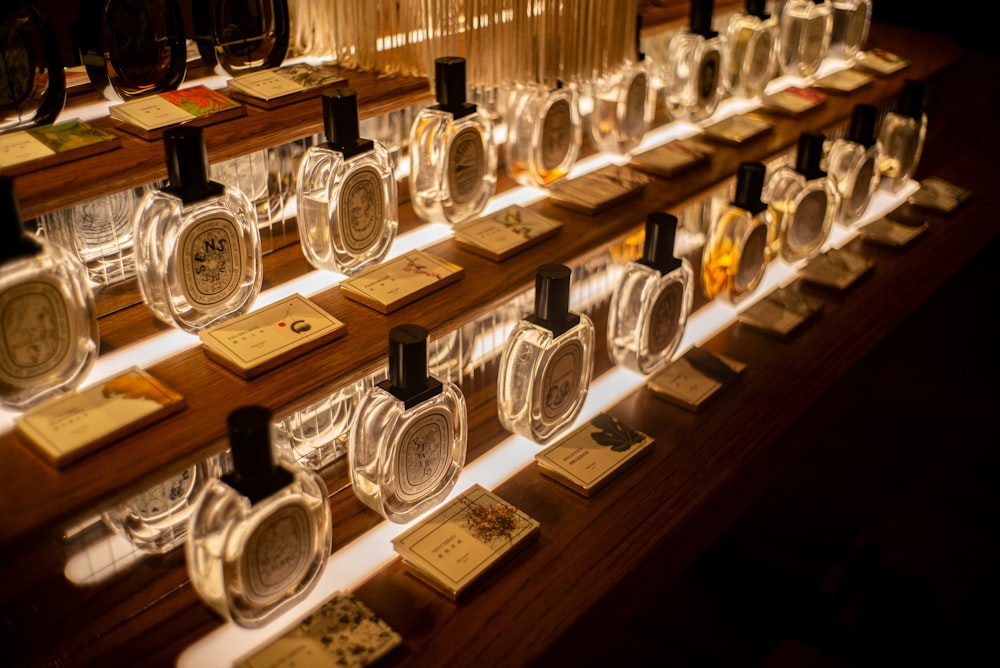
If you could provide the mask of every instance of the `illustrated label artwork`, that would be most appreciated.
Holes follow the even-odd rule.
[[[417,498],[435,487],[445,473],[449,459],[446,455],[450,444],[451,424],[448,414],[440,410],[434,410],[429,412],[414,422],[404,433],[400,443],[396,464],[399,496],[407,500]]]
[[[185,469],[180,473],[159,483],[129,500],[128,505],[139,517],[145,520],[153,520],[166,515],[178,508],[188,499],[195,483],[196,477],[196,470],[192,467]]]
[[[64,296],[55,282],[47,279],[40,279],[12,287],[0,295],[0,380],[15,385],[22,385],[31,380],[53,371],[63,364],[71,353],[71,345],[76,336],[75,327],[68,311]]]
[[[382,181],[378,172],[373,167],[365,167],[354,172],[342,186],[338,206],[339,212],[340,235],[347,250],[359,255],[372,247],[382,238],[385,222],[382,192]]]
[[[667,348],[674,339],[678,329],[683,297],[683,287],[681,283],[675,282],[664,287],[657,297],[651,307],[647,342],[647,350],[654,355]]]
[[[265,605],[288,594],[300,581],[308,568],[312,552],[313,536],[308,514],[305,508],[297,504],[290,504],[279,510],[259,524],[247,541],[241,565],[245,578],[247,598],[260,605]]]
[[[485,158],[482,136],[476,127],[466,127],[458,132],[450,145],[449,156],[449,171],[447,175],[451,197],[453,201],[459,204],[463,204],[473,200],[480,189],[482,181],[486,171]]]
[[[720,52],[716,50],[712,50],[703,57],[699,70],[698,81],[698,103],[702,106],[708,103],[714,96],[718,87],[720,73]]]
[[[542,413],[547,420],[561,419],[574,404],[579,394],[579,389],[584,351],[580,341],[570,341],[553,354],[543,373],[541,387],[542,397]]]
[[[557,99],[548,109],[544,118],[541,136],[541,149],[542,166],[544,170],[551,171],[560,165],[569,150],[570,140],[571,110],[568,101],[564,99]]]
[[[637,136],[642,130],[645,120],[645,113],[647,89],[647,79],[645,74],[640,73],[635,76],[630,85],[627,93],[623,123],[623,134],[630,137]]]
[[[211,306],[225,301],[237,290],[244,271],[245,258],[239,240],[240,236],[236,221],[229,217],[218,216],[198,222],[186,229],[181,237],[179,246],[184,295],[191,303],[201,306]]]

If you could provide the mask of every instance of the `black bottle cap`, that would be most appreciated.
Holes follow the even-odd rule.
[[[442,392],[442,383],[428,374],[428,331],[421,326],[414,324],[404,324],[392,328],[389,333],[388,370],[388,379],[378,385],[404,402],[404,408],[408,409]]]
[[[641,48],[641,38],[642,18],[641,14],[636,17],[635,39],[636,57],[637,61],[641,62],[641,61],[645,60],[645,54]]]
[[[435,59],[435,82],[437,106],[440,110],[452,113],[455,118],[459,118],[474,113],[477,109],[476,105],[466,101],[466,58],[454,56],[445,56]]]
[[[759,162],[741,162],[739,166],[737,176],[735,198],[732,202],[733,205],[748,211],[753,215],[757,215],[768,207],[761,199],[761,195],[764,185],[766,168],[764,164]]]
[[[528,317],[529,321],[552,331],[554,336],[558,336],[579,323],[580,316],[569,310],[571,270],[567,266],[559,264],[543,264],[536,269],[535,296],[535,309],[533,314]]]
[[[255,404],[235,409],[227,418],[231,454],[234,469],[221,477],[224,482],[248,498],[251,505],[271,495],[290,484],[293,478],[290,472],[275,462],[272,446],[273,415],[270,409]]]
[[[847,139],[868,148],[875,144],[876,140],[876,130],[878,114],[878,110],[874,105],[862,104],[856,104],[853,110],[848,132]]]
[[[163,138],[166,156],[169,185],[164,189],[178,196],[187,204],[221,194],[224,186],[210,180],[208,158],[202,128],[195,126],[181,125],[165,130]]]
[[[812,131],[805,131],[800,134],[798,144],[795,169],[808,180],[813,180],[826,176],[826,172],[821,169],[820,165],[823,155],[825,137],[822,132]]]
[[[647,215],[646,219],[643,257],[640,262],[665,274],[678,268],[682,265],[682,261],[674,255],[674,245],[678,220],[675,215],[664,212],[652,212]]]
[[[707,40],[716,36],[718,32],[712,29],[712,25],[714,5],[714,0],[692,0],[690,6],[690,32],[701,35]]]
[[[904,80],[897,107],[897,112],[902,115],[918,120],[922,117],[923,110],[925,86],[924,82],[911,79]]]
[[[745,5],[746,14],[757,17],[762,21],[766,20],[770,17],[770,13],[766,11],[766,0],[746,0]]]
[[[340,152],[347,158],[372,150],[375,143],[370,139],[360,138],[360,132],[357,91],[351,88],[336,88],[322,93],[322,100],[324,116],[324,127],[328,145],[333,149]]]
[[[24,226],[19,203],[14,187],[14,180],[9,177],[0,177],[0,236],[0,262],[37,255],[41,249],[41,244],[31,235],[27,233]]]

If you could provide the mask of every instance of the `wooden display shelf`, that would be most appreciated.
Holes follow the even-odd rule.
[[[404,636],[404,646],[388,658],[387,665],[442,665],[446,662],[523,665],[543,657],[557,643],[570,628],[595,622],[590,609],[611,610],[646,577],[652,583],[667,581],[695,557],[774,473],[763,464],[786,456],[767,447],[841,376],[998,232],[998,221],[984,214],[987,202],[974,200],[948,220],[936,219],[926,238],[901,254],[864,247],[878,262],[875,273],[847,295],[832,299],[820,317],[790,342],[777,342],[732,325],[706,345],[749,364],[747,375],[706,411],[692,415],[638,390],[610,410],[614,415],[657,439],[653,454],[609,487],[586,501],[526,466],[497,491],[543,524],[542,541],[495,574],[469,602],[458,606],[420,584],[394,563],[358,588],[358,595]],[[7,619],[31,607],[15,655],[82,664],[92,661],[172,663],[184,648],[220,623],[189,588],[180,551],[146,562],[109,586],[84,593],[61,580],[57,532],[64,523],[223,448],[225,414],[243,403],[261,402],[284,414],[382,366],[389,327],[417,321],[436,339],[532,287],[535,267],[544,261],[580,265],[639,228],[647,211],[684,209],[732,178],[739,160],[765,160],[794,146],[801,131],[839,128],[857,103],[886,104],[898,94],[904,78],[932,79],[951,90],[962,90],[940,74],[960,62],[963,52],[946,40],[901,28],[875,25],[869,43],[913,57],[911,67],[798,119],[778,119],[774,133],[739,148],[720,147],[710,166],[648,188],[642,196],[593,218],[543,201],[530,207],[563,223],[561,234],[500,264],[463,251],[451,240],[429,250],[466,268],[464,280],[386,317],[343,298],[335,287],[310,298],[348,325],[348,336],[250,382],[210,362],[197,347],[148,369],[188,398],[188,410],[56,473],[10,433],[0,437],[8,482],[0,492],[2,568],[9,580],[24,572],[3,606]],[[986,171],[967,173],[964,160],[983,168],[989,158],[976,144],[948,144],[953,156],[933,148],[971,131],[966,125],[934,119],[922,172],[929,171],[985,193],[990,186]],[[334,551],[381,521],[352,496],[341,461],[327,472],[335,521]],[[491,387],[470,391],[470,462],[507,436],[497,421]],[[101,340],[105,351],[120,348],[161,330],[142,304],[101,319]],[[279,250],[265,258],[265,285],[294,278],[306,268],[298,246]],[[55,629],[64,634],[54,646],[29,645]],[[602,334],[596,352],[597,371],[608,369]],[[96,607],[111,612],[88,620],[83,610]],[[41,612],[32,601],[40,600],[61,610]],[[413,221],[412,209],[403,205],[400,216]],[[39,193],[37,207],[49,205]]]

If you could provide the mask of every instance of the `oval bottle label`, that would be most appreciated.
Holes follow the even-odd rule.
[[[710,50],[703,58],[700,65],[698,73],[698,103],[700,107],[704,107],[712,101],[716,95],[719,85],[721,58],[721,53],[717,50]]]
[[[450,416],[444,410],[433,410],[420,417],[409,426],[402,435],[397,452],[396,471],[396,478],[398,485],[398,495],[405,500],[417,499],[431,490],[435,489],[448,468],[452,429]]]
[[[683,286],[679,281],[667,285],[656,297],[650,309],[650,318],[648,330],[647,349],[652,356],[656,356],[669,347],[675,338],[679,325],[683,300]]]
[[[307,510],[300,504],[294,503],[280,508],[258,525],[247,539],[241,559],[241,567],[245,588],[245,595],[249,602],[258,605],[268,605],[278,599],[283,598],[299,586],[310,565],[313,555],[313,530]]]
[[[550,171],[560,166],[569,151],[572,134],[571,129],[571,110],[569,102],[564,99],[558,99],[549,106],[543,120],[541,139],[541,158],[542,166],[545,171]]]
[[[342,185],[338,202],[340,235],[346,249],[356,255],[362,255],[381,241],[385,225],[384,199],[382,195],[382,180],[380,174],[373,167],[367,166],[353,172]]]
[[[457,204],[464,204],[473,200],[480,191],[486,171],[486,159],[482,135],[477,127],[468,126],[458,132],[451,142],[448,157],[448,170],[447,177],[451,199]]]
[[[540,388],[542,395],[542,414],[546,420],[556,420],[565,416],[575,405],[580,392],[580,383],[582,374],[584,350],[579,340],[571,340],[556,351],[549,360],[542,374],[542,382]]]
[[[241,236],[237,221],[230,216],[216,215],[191,225],[183,231],[178,246],[180,255],[179,260],[184,296],[190,303],[203,307],[213,306],[229,299],[240,288],[240,280],[244,272],[246,259],[240,242]]]
[[[625,111],[623,115],[623,135],[630,137],[636,137],[642,134],[644,130],[646,105],[648,85],[645,73],[639,72],[630,83],[625,102]]]
[[[49,278],[40,278],[5,289],[0,295],[0,378],[7,383],[21,385],[50,373],[62,366],[70,355],[77,334],[75,325],[64,296],[57,283]]]

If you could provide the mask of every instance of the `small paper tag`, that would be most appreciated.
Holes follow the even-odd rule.
[[[929,223],[915,226],[898,223],[885,217],[881,217],[860,228],[859,232],[866,241],[897,248],[905,246],[923,233],[929,227]]]
[[[209,356],[245,378],[252,378],[293,358],[301,355],[345,334],[345,325],[312,302],[299,294],[294,294],[274,304],[198,332]]]
[[[873,48],[861,54],[857,61],[857,66],[863,67],[879,74],[886,75],[894,73],[910,65],[911,60],[880,48]]]
[[[745,363],[712,353],[702,348],[695,347],[651,376],[647,382],[648,389],[655,395],[683,408],[696,412],[712,397],[742,374],[746,367]]]
[[[535,455],[540,471],[588,497],[606,483],[614,473],[646,451],[655,442],[650,436],[630,428],[606,413],[601,413],[572,432],[568,436]]]
[[[417,300],[427,294],[459,280],[464,274],[464,268],[420,250],[413,250],[397,258],[374,266],[342,282],[340,287],[345,296],[384,313],[389,313]]]
[[[833,92],[840,93],[848,93],[853,92],[871,83],[875,79],[872,75],[858,70],[849,68],[835,72],[818,79],[814,82],[814,86]]]
[[[858,254],[841,248],[829,250],[815,257],[799,270],[799,277],[806,281],[844,291],[874,267],[875,261]]]
[[[431,515],[393,539],[393,545],[413,574],[455,600],[471,585],[530,538],[538,534],[540,527],[538,522],[480,485],[475,484]]]
[[[937,177],[931,176],[920,181],[920,188],[907,200],[910,204],[941,213],[950,213],[970,198],[972,193],[969,189],[954,184]]]
[[[305,89],[302,85],[290,78],[283,76],[279,70],[269,69],[242,75],[229,81],[229,88],[234,90],[266,100],[298,92]]]
[[[817,89],[792,86],[771,95],[765,96],[762,101],[765,107],[776,112],[792,115],[800,115],[825,103],[828,99],[827,95]]]
[[[521,206],[513,205],[491,215],[459,223],[453,226],[456,243],[467,250],[494,260],[500,261],[558,233],[562,224]]]
[[[29,441],[44,458],[57,467],[65,466],[81,457],[182,409],[186,404],[183,397],[140,368],[133,368],[87,389],[65,395],[29,410],[15,419],[16,430]]]
[[[549,197],[556,204],[585,213],[594,214],[624,200],[640,194],[650,181],[650,177],[627,166],[608,165],[591,173],[571,179],[558,181],[550,188]]]
[[[788,336],[822,308],[824,302],[818,298],[803,294],[788,287],[778,287],[738,314],[738,322],[763,332],[783,338]]]
[[[704,132],[707,137],[730,144],[741,144],[758,137],[774,128],[774,123],[755,115],[749,114],[739,114],[724,119],[704,128]]]
[[[655,175],[670,177],[674,176],[699,165],[706,164],[716,149],[711,146],[699,141],[687,139],[673,141],[635,156],[631,160],[631,165],[636,168]]]

